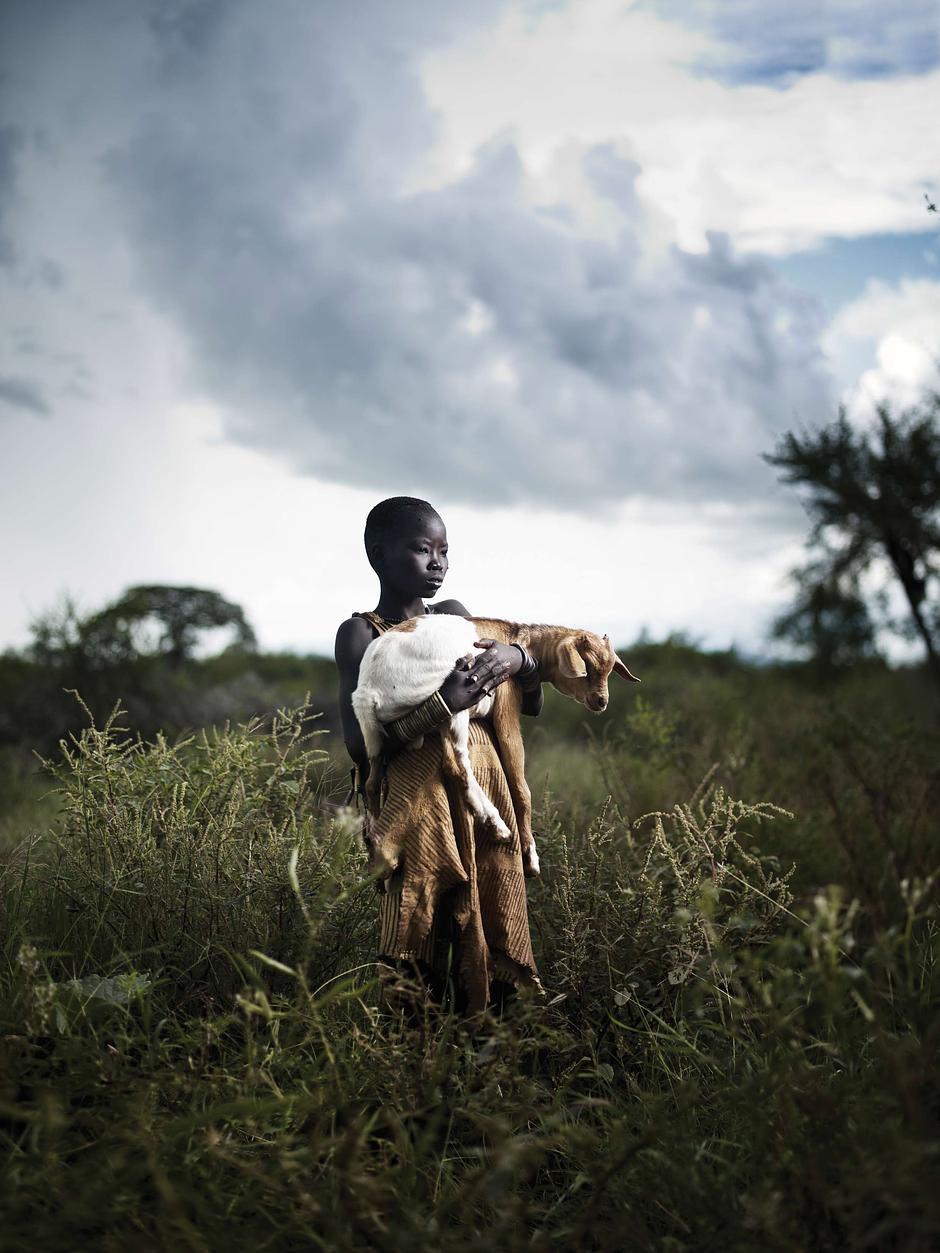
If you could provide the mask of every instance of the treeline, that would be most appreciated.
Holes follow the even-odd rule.
[[[136,586],[99,611],[82,616],[70,600],[39,616],[31,626],[32,641],[21,651],[8,650],[0,658],[0,750],[55,755],[60,741],[87,725],[90,717],[102,723],[118,702],[124,711],[123,725],[148,740],[160,731],[172,738],[198,728],[272,713],[280,706],[299,703],[309,691],[332,724],[336,717],[332,661],[320,657],[258,652],[254,632],[240,607],[211,590],[191,587]],[[204,655],[213,642],[222,646],[212,655]]]

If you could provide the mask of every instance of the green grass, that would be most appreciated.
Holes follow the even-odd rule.
[[[22,774],[0,869],[3,968],[0,974],[0,1203],[4,1248],[585,1250],[930,1250],[940,1239],[940,1093],[938,985],[938,735],[906,700],[903,677],[866,674],[822,694],[795,677],[679,656],[639,701],[616,696],[611,717],[593,719],[551,696],[544,717],[527,725],[528,767],[544,874],[530,885],[530,923],[547,996],[515,1002],[502,1017],[471,1025],[429,1005],[404,982],[388,1009],[372,961],[375,904],[354,824],[331,804],[343,792],[342,757],[299,711],[168,742],[140,743],[111,724],[86,730],[55,766],[56,795],[33,808],[41,782]]]

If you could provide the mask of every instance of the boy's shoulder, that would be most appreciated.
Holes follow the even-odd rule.
[[[449,599],[441,602],[432,608],[431,612],[435,614],[446,614],[467,617],[471,616],[469,611],[457,599]]]
[[[357,662],[367,646],[373,640],[373,630],[368,620],[358,616],[351,616],[340,624],[337,630],[335,642],[335,655],[338,662],[348,658],[355,653]]]

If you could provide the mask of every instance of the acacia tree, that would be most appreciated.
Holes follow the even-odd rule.
[[[875,421],[867,431],[852,427],[842,406],[834,423],[802,435],[786,433],[765,460],[782,471],[781,480],[803,489],[802,500],[812,522],[809,563],[794,573],[799,589],[794,609],[777,621],[777,635],[811,647],[822,631],[837,637],[841,629],[844,644],[863,652],[874,646],[874,623],[861,594],[861,578],[878,560],[885,560],[904,593],[910,619],[903,622],[885,617],[881,624],[923,644],[930,673],[940,689],[940,607],[936,596],[940,570],[940,393],[930,393],[922,403],[894,414],[886,402],[877,407]]]
[[[0,718],[0,741],[30,743],[46,755],[53,754],[62,736],[80,731],[86,715],[73,698],[75,690],[96,718],[104,719],[120,699],[129,727],[147,737],[160,729],[174,732],[242,712],[239,693],[225,693],[188,680],[185,663],[193,658],[206,631],[226,627],[236,645],[247,651],[255,649],[255,636],[240,607],[208,589],[157,585],[132,587],[111,604],[90,615],[83,615],[68,597],[32,621],[33,642],[24,652],[16,688],[6,687]]]
[[[177,666],[192,657],[202,632],[215,628],[232,628],[238,645],[247,650],[255,649],[256,640],[240,606],[223,598],[219,593],[211,590],[185,586],[151,585],[131,587],[116,601],[83,623],[82,632],[86,649],[100,662],[120,662],[141,654],[141,634],[149,624],[156,630],[155,653]]]

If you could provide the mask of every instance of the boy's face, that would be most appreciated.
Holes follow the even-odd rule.
[[[375,565],[384,586],[408,600],[416,597],[430,598],[437,594],[448,569],[448,549],[446,529],[440,518],[435,515],[426,515],[406,525],[377,545]]]

